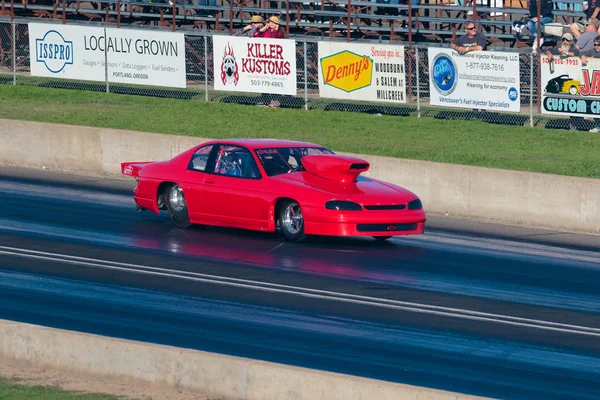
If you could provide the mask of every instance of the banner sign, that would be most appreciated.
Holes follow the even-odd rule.
[[[319,96],[325,98],[330,98],[382,102],[406,103],[405,76],[405,59],[404,46],[343,43],[320,41],[318,45],[319,67]]]
[[[450,48],[428,48],[430,84],[430,104],[440,106],[501,111],[520,112],[520,82],[519,55],[502,52],[478,51],[470,52],[462,55]]]
[[[29,35],[31,75],[43,77],[97,81],[105,82],[107,73],[108,82],[186,88],[185,42],[183,33],[115,28],[51,24],[28,23]]]
[[[600,59],[588,57],[588,64],[584,65],[579,57],[572,57],[564,58],[557,55],[550,59],[544,54],[541,58],[542,113],[559,115],[583,117],[587,116],[600,117]]]
[[[296,44],[294,40],[281,39],[250,38],[223,36],[213,36],[214,82],[214,89],[225,91],[263,93],[297,95],[296,58]]]

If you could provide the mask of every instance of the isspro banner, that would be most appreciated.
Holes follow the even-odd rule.
[[[346,99],[381,102],[406,103],[405,54],[404,46],[371,44],[343,43],[320,41],[318,45],[319,63],[319,96],[325,98]]]
[[[463,55],[451,49],[445,48],[428,48],[430,84],[430,104],[440,106],[501,111],[520,112],[520,88],[519,55],[501,52],[479,51],[470,52]]]
[[[183,33],[84,26],[28,23],[31,66],[31,75],[43,77],[107,82],[186,88],[185,51],[185,42]]]

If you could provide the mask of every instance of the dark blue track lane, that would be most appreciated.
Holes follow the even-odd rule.
[[[302,245],[283,243],[278,235],[209,228],[175,229],[164,214],[136,213],[130,195],[131,183],[115,182],[110,191],[101,180],[66,177],[49,184],[38,177],[0,176],[0,251],[0,318],[106,335],[205,350],[493,397],[555,399],[599,399],[600,389],[600,241],[593,237],[569,236],[559,233],[497,227],[433,218],[426,235],[378,243],[370,239],[312,239]],[[523,324],[508,324],[364,304],[352,304],[328,298],[317,298],[179,279],[181,271],[415,304],[444,307],[522,319]],[[172,270],[175,276],[153,276],[122,269],[107,269],[100,266],[111,262]],[[63,255],[95,260],[89,265],[64,262]],[[37,251],[38,258],[12,254],[9,248]],[[562,327],[559,331],[540,328],[540,322]],[[583,328],[599,334],[581,334]]]

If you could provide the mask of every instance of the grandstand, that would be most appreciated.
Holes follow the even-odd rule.
[[[474,19],[490,41],[489,48],[526,48],[533,38],[528,34],[518,37],[512,29],[513,22],[529,15],[528,0],[420,0],[414,5],[412,1],[388,0],[320,0],[315,1],[293,0],[108,0],[101,2],[93,2],[77,0],[1,0],[1,16],[17,18],[29,17],[70,21],[110,23],[118,26],[137,25],[151,25],[173,30],[195,29],[231,33],[248,22],[252,14],[259,14],[267,17],[274,14],[279,15],[289,37],[304,35],[343,40],[375,39],[382,42],[429,43],[443,44],[463,33],[463,22]],[[584,17],[581,5],[584,0],[553,0],[555,4],[554,21],[565,25]]]

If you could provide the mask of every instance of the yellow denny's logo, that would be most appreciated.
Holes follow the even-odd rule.
[[[321,59],[321,73],[323,77],[324,84],[332,86],[346,92],[351,92],[371,85],[373,62],[371,58],[348,51],[344,51],[325,57]]]

